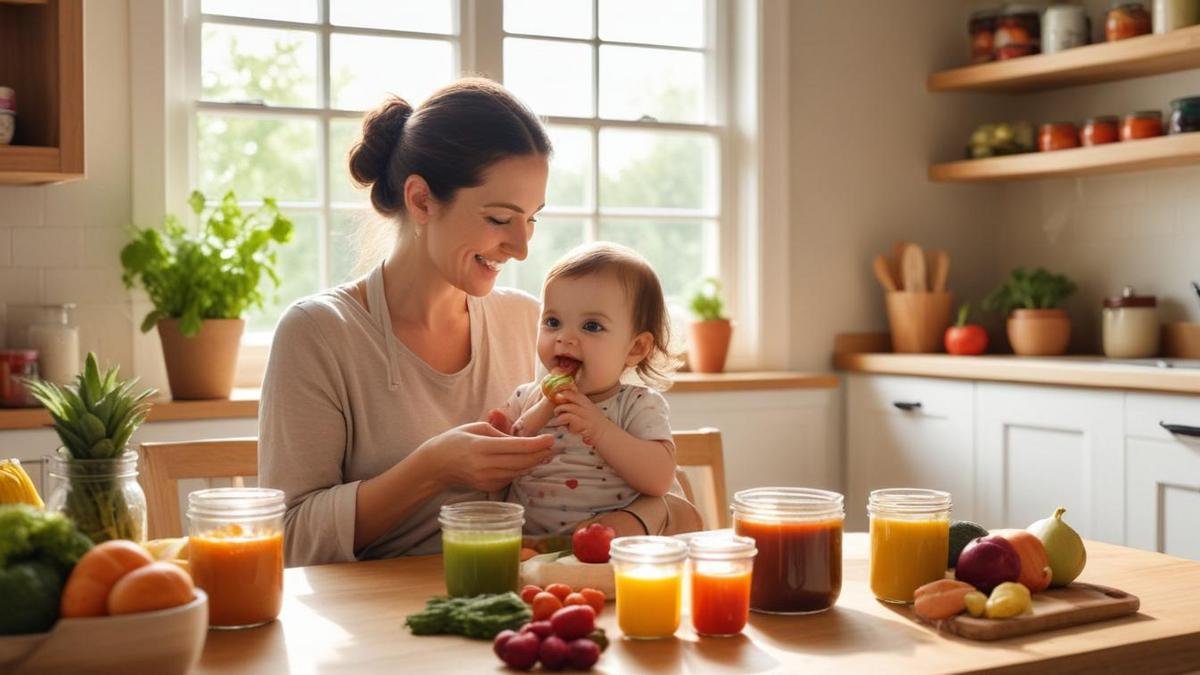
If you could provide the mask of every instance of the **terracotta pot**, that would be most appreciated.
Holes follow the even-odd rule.
[[[690,330],[689,363],[692,371],[704,373],[717,373],[723,371],[725,364],[732,333],[732,323],[727,319],[692,322]]]
[[[1070,340],[1071,322],[1065,309],[1017,309],[1012,312],[1007,322],[1007,335],[1014,354],[1030,356],[1053,356],[1065,354]]]
[[[886,293],[885,300],[893,351],[899,353],[933,353],[943,351],[945,330],[952,324],[953,293],[947,292],[919,292],[895,291]]]
[[[188,338],[179,333],[179,319],[162,319],[157,325],[164,356],[172,398],[178,400],[201,399],[228,399],[233,387],[240,339],[244,331],[245,321],[241,319],[204,319],[200,332],[196,336]]]

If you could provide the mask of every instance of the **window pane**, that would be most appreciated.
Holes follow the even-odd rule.
[[[280,201],[314,201],[317,196],[317,124],[316,120],[288,119],[268,119],[204,113],[197,116],[197,159],[200,189],[211,199],[218,199],[226,190],[233,189],[241,201],[258,201],[265,197],[273,197]]]
[[[330,22],[336,25],[448,34],[455,33],[453,0],[330,0]]]
[[[547,207],[586,207],[592,204],[594,200],[588,198],[591,191],[592,144],[590,130],[571,127],[549,126],[548,130],[553,146],[553,152],[547,190]]]
[[[504,0],[504,30],[511,33],[581,38],[591,38],[593,34],[593,17],[591,0]]]
[[[599,36],[602,40],[693,47],[705,47],[705,10],[706,0],[655,0],[651,2],[644,0],[599,0]]]
[[[697,52],[614,46],[600,46],[600,114],[603,118],[636,120],[648,116],[660,121],[702,123],[708,121],[704,104],[705,55]]]
[[[539,115],[590,117],[593,113],[593,95],[591,79],[593,53],[590,45],[526,39],[506,38],[504,42],[504,84]]]
[[[244,0],[202,0],[201,7],[202,13],[299,22],[316,22],[318,17],[317,10],[317,0],[255,0],[251,3]]]
[[[394,223],[385,220],[369,209],[356,210],[339,210],[334,212],[329,237],[329,285],[337,285],[365,274],[372,265],[386,256],[394,240]]]
[[[684,132],[658,132],[618,129],[602,129],[600,133],[600,202],[602,207],[632,207],[701,209],[714,214],[717,207],[717,175],[718,168],[716,139],[708,134]]]
[[[309,32],[213,24],[206,22],[203,26],[202,65],[202,99],[216,101],[252,101],[269,105],[310,107],[317,105],[317,35]]]
[[[389,93],[394,93],[416,106],[434,91],[455,78],[454,50],[448,41],[350,35],[334,33],[331,37],[331,104],[334,108],[348,110],[366,110],[376,108]],[[412,64],[408,67],[399,67],[393,64]]]
[[[654,268],[663,286],[664,294],[673,301],[680,302],[700,278],[714,274],[717,268],[717,227],[714,221],[668,221],[615,219],[600,221],[599,238],[629,246],[648,260]]]
[[[330,121],[330,149],[329,156],[330,168],[330,201],[335,203],[344,202],[363,202],[369,200],[369,189],[356,187],[350,175],[348,165],[350,149],[361,139],[362,120],[356,119],[343,119],[335,118]]]
[[[584,241],[584,219],[577,218],[539,217],[532,238],[530,239],[527,260],[519,262],[511,262],[506,266],[515,269],[515,279],[507,282],[540,298],[542,282],[546,273],[552,265],[568,251]]]
[[[262,288],[265,300],[265,310],[252,310],[248,316],[247,331],[272,331],[280,316],[287,307],[298,298],[315,293],[320,290],[319,268],[319,216],[314,213],[288,213],[295,226],[292,240],[278,248],[278,261],[276,269],[282,283],[276,290],[269,279],[264,278]]]

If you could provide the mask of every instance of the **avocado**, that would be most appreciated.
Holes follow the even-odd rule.
[[[970,521],[956,521],[951,522],[949,529],[949,543],[948,568],[954,568],[962,551],[972,540],[989,535],[988,531],[980,525]]]

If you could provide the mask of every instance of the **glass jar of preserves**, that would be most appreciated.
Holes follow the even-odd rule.
[[[709,636],[731,636],[742,632],[748,619],[754,559],[757,552],[755,541],[751,538],[721,533],[707,533],[688,538],[688,552],[691,587],[691,618],[697,634]]]
[[[1126,141],[1160,136],[1163,134],[1162,113],[1157,110],[1131,112],[1123,117],[1121,129],[1121,140]]]
[[[38,351],[30,349],[12,349],[8,350],[0,350],[0,407],[35,407],[40,405],[23,382],[27,379],[35,379],[39,377],[38,362]]]
[[[231,487],[201,490],[189,493],[189,569],[196,586],[204,590],[209,598],[209,624],[211,628],[228,629],[248,628],[269,623],[277,617],[282,607],[284,558],[283,539],[284,492],[276,489]]]
[[[1056,122],[1041,125],[1039,132],[1039,151],[1043,152],[1074,148],[1080,145],[1079,135],[1076,125],[1071,122]]]
[[[756,612],[779,614],[805,614],[825,611],[834,605],[840,594],[842,583],[842,546],[845,498],[839,493],[816,489],[779,487],[742,490],[734,495],[732,507],[735,533],[754,539],[759,552],[752,580],[750,608]]]
[[[944,578],[949,550],[949,526],[951,511],[951,494],[941,491],[911,488],[878,489],[870,493],[868,505],[870,540],[869,576],[871,589],[877,599],[894,603],[912,603],[915,590],[924,584]]]
[[[1050,54],[1085,45],[1089,43],[1090,25],[1085,8],[1079,5],[1055,4],[1047,8],[1042,15],[1041,37],[1042,53]]]
[[[1171,105],[1171,113],[1169,123],[1169,133],[1173,134],[1200,131],[1200,97],[1188,97],[1172,100]]]
[[[997,18],[993,39],[994,59],[1001,60],[1040,53],[1041,26],[1040,11],[1035,7],[1020,5],[1011,5],[1005,7]]]
[[[525,509],[519,504],[503,502],[471,501],[443,505],[440,510],[439,521],[442,528],[443,560],[446,589],[450,596],[463,597],[518,590],[521,538]]]
[[[1120,140],[1120,119],[1116,116],[1098,116],[1087,119],[1080,134],[1082,146],[1091,146],[1116,142]]]
[[[970,46],[970,63],[976,63],[987,62],[993,60],[993,40],[998,12],[995,8],[975,11],[970,15],[969,24]]]
[[[1105,30],[1106,41],[1116,41],[1144,35],[1151,33],[1152,27],[1150,14],[1141,2],[1129,2],[1125,0],[1116,0],[1106,15]]]
[[[615,583],[618,626],[626,636],[635,639],[659,639],[671,637],[679,627],[681,616],[683,569],[689,545],[679,538],[652,536],[618,537],[611,542],[610,551]]]

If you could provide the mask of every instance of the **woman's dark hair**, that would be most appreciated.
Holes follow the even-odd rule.
[[[480,186],[485,170],[496,162],[513,156],[550,155],[551,144],[544,128],[536,116],[501,85],[485,78],[465,78],[438,90],[416,109],[403,99],[393,96],[364,118],[362,140],[349,153],[349,166],[352,177],[362,186],[370,186],[372,206],[383,216],[398,216],[404,213],[404,183],[411,174],[419,175],[427,182],[434,197],[443,202],[450,201],[460,188]]]

